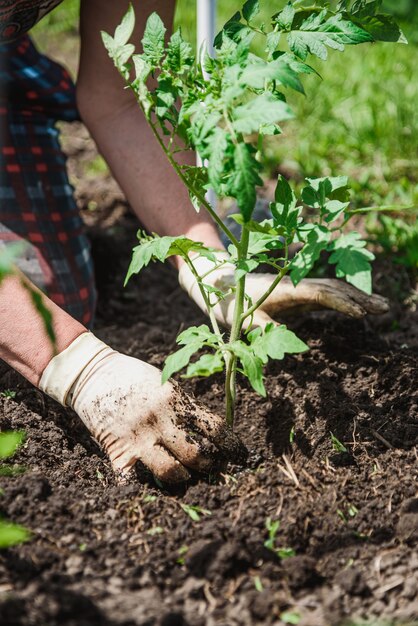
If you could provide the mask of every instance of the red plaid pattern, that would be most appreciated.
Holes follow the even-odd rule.
[[[63,68],[37,52],[28,37],[24,36],[17,42],[0,46],[0,82],[7,87],[0,97],[0,247],[22,239],[28,243],[25,253],[18,263],[24,273],[55,302],[84,324],[91,325],[93,319],[96,297],[90,248],[66,172],[66,158],[61,149],[55,122],[59,119],[70,121],[78,118],[75,102],[74,87],[68,74]]]

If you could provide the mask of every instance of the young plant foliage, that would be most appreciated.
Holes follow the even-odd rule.
[[[260,223],[253,218],[258,189],[263,183],[259,154],[264,136],[282,134],[281,124],[294,117],[290,101],[294,96],[304,94],[303,77],[316,72],[308,63],[310,56],[326,61],[330,50],[344,51],[346,46],[381,41],[406,42],[393,18],[380,12],[380,0],[341,0],[333,10],[328,2],[316,1],[312,7],[299,0],[291,0],[266,23],[260,21],[259,0],[248,0],[235,12],[215,38],[216,56],[212,57],[203,49],[197,59],[179,29],[168,38],[166,27],[156,13],[149,15],[142,41],[142,53],[135,53],[129,39],[134,27],[132,6],[112,36],[103,32],[103,41],[115,65],[134,94],[158,142],[178,176],[187,188],[195,210],[207,210],[230,241],[228,261],[214,251],[185,237],[161,237],[138,232],[139,244],[134,250],[126,281],[153,261],[164,261],[175,254],[183,259],[194,276],[212,324],[186,329],[177,339],[179,349],[167,359],[163,372],[163,382],[184,369],[186,376],[207,376],[226,369],[227,420],[232,423],[235,394],[235,373],[240,371],[259,394],[266,395],[263,379],[264,369],[270,359],[283,359],[285,355],[304,352],[308,347],[283,325],[268,324],[264,329],[252,327],[253,314],[287,273],[295,286],[308,275],[322,254],[326,252],[337,276],[370,294],[372,253],[367,250],[359,232],[344,233],[344,228],[350,217],[348,180],[345,176],[307,179],[301,192],[296,192],[283,176],[279,176],[270,210],[271,216]],[[222,289],[207,283],[194,267],[202,255],[211,261],[216,272],[226,261],[235,267],[234,284]],[[231,217],[240,225],[241,235],[236,238],[205,197],[209,187],[219,196],[234,201],[239,212]],[[246,279],[262,264],[267,264],[275,275],[271,286],[255,303],[245,294]],[[229,337],[221,331],[213,310],[218,303],[235,298],[232,328]],[[178,153],[191,149],[198,153],[205,165],[193,167],[179,164]],[[288,247],[295,242],[303,245],[291,260]],[[256,36],[265,53],[257,54],[251,45]]]

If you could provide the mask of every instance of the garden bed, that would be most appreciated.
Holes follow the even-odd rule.
[[[119,485],[106,459],[77,418],[47,398],[2,364],[0,368],[0,390],[16,390],[15,398],[0,398],[0,428],[26,430],[27,442],[13,460],[27,467],[25,474],[3,479],[0,513],[32,530],[32,541],[0,553],[0,623],[6,625],[222,626],[297,623],[306,626],[356,624],[369,617],[373,623],[418,624],[418,512],[417,467],[418,415],[416,390],[418,333],[416,315],[395,305],[390,314],[379,320],[352,321],[331,313],[312,314],[297,320],[298,334],[312,350],[269,366],[266,379],[268,399],[257,396],[244,381],[240,382],[236,429],[250,452],[245,466],[228,466],[220,476],[197,479],[177,490],[160,490],[142,467],[135,482]],[[83,206],[97,201],[102,213],[89,218],[100,298],[96,333],[114,348],[160,366],[173,348],[179,328],[205,322],[204,317],[178,286],[174,270],[154,264],[124,290],[122,284],[137,226],[122,203],[115,187],[84,189],[80,192]],[[183,384],[213,410],[222,413],[222,377]],[[274,541],[277,548],[293,548],[295,556],[282,560],[265,547],[267,517],[281,522]],[[389,296],[401,273],[387,262],[376,274],[378,289]],[[183,505],[201,507],[200,521],[193,520]],[[346,446],[347,452],[336,451],[330,433]],[[74,154],[85,151],[82,144],[72,143]],[[77,172],[76,161],[71,162],[73,177]]]

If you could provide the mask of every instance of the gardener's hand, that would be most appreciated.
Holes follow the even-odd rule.
[[[179,482],[185,480],[190,476],[186,468],[206,471],[223,455],[239,454],[241,445],[221,419],[211,413],[171,383],[161,384],[161,371],[143,361],[117,353],[90,333],[84,333],[47,365],[40,382],[40,388],[61,403],[74,409],[96,439],[101,443],[108,454],[115,469],[125,473],[140,459],[158,479],[167,482]]]
[[[264,326],[281,315],[295,313],[303,310],[332,309],[354,318],[360,318],[368,314],[380,314],[388,311],[388,301],[379,295],[368,295],[347,283],[336,279],[304,279],[295,288],[289,277],[285,276],[252,317],[252,324],[256,326]],[[223,265],[214,270],[213,262],[203,257],[196,258],[193,262],[198,274],[204,277],[203,282],[226,293],[237,284],[234,275],[234,266],[226,261],[228,254],[219,251],[218,261],[226,260]],[[254,304],[268,289],[274,279],[274,274],[249,274],[246,281],[246,294]],[[201,309],[206,312],[207,308],[195,278],[188,266],[185,264],[180,268],[179,277],[180,284]],[[234,306],[235,294],[231,293],[212,307],[218,321],[226,326],[231,326]],[[216,294],[210,294],[213,303],[217,301]],[[251,322],[250,318],[246,319],[247,327]]]

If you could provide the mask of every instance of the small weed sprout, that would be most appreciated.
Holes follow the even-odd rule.
[[[349,451],[348,450],[340,440],[331,432],[330,435],[332,446],[334,451],[338,453],[346,453]]]
[[[359,233],[343,231],[350,217],[348,179],[344,176],[307,179],[302,191],[297,194],[283,176],[278,177],[274,200],[270,204],[270,218],[259,222],[253,219],[257,188],[263,184],[259,156],[265,136],[281,136],[280,124],[294,117],[288,101],[292,92],[304,95],[303,76],[317,73],[307,61],[310,55],[326,61],[329,48],[343,51],[345,46],[378,41],[405,42],[405,38],[391,16],[379,14],[380,0],[340,0],[334,11],[326,1],[318,1],[312,6],[305,6],[298,0],[290,0],[282,10],[276,10],[267,24],[260,21],[259,0],[247,0],[241,9],[232,16],[215,39],[216,58],[200,49],[197,59],[179,29],[166,42],[166,27],[156,13],[149,15],[142,41],[142,53],[135,53],[135,46],[129,42],[136,21],[131,6],[114,34],[102,33],[103,42],[116,67],[135,96],[158,142],[178,177],[187,188],[195,209],[207,211],[230,242],[226,256],[184,236],[172,237],[138,232],[139,245],[135,247],[126,280],[154,261],[162,262],[175,255],[182,257],[194,276],[211,323],[187,329],[178,336],[179,350],[167,358],[163,373],[163,382],[186,367],[185,377],[206,376],[225,370],[226,420],[232,427],[236,394],[236,372],[240,371],[260,395],[266,395],[263,379],[264,368],[270,359],[283,359],[285,355],[307,351],[307,345],[283,325],[267,324],[264,329],[252,326],[253,315],[288,273],[295,286],[307,276],[323,251],[327,251],[336,274],[366,292],[371,293],[371,262],[374,257]],[[224,290],[207,284],[194,266],[201,257],[208,259],[215,271],[227,263],[235,266],[235,281]],[[240,236],[235,236],[207,200],[206,193],[211,187],[219,197],[234,201],[239,210],[232,217],[240,226]],[[253,302],[246,295],[246,280],[261,264],[268,265],[275,276],[269,288]],[[231,331],[227,336],[220,327],[213,308],[232,297],[235,301]],[[180,164],[179,153],[195,149],[206,165],[199,167]],[[289,247],[294,242],[304,244],[294,258],[290,258]],[[205,353],[196,360],[191,359],[204,348]],[[304,207],[309,207],[309,220],[305,214]]]
[[[199,506],[189,505],[182,503],[180,505],[184,512],[195,522],[200,522],[202,516],[211,516],[211,511],[204,509]]]
[[[268,539],[264,543],[264,547],[273,552],[282,560],[296,555],[295,551],[291,548],[285,547],[278,547],[276,544],[276,536],[278,531],[280,527],[280,520],[272,520],[269,516],[266,520],[265,525],[268,532]]]
[[[5,391],[0,392],[0,397],[2,397],[8,399],[14,399],[16,396],[17,392],[13,390],[9,389],[3,390]]]

